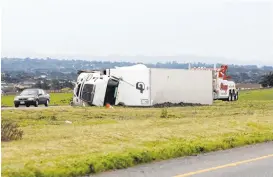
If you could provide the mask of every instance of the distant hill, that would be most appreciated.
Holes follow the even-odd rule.
[[[39,76],[45,74],[52,78],[72,79],[76,77],[75,73],[81,69],[92,69],[113,68],[116,66],[128,66],[136,64],[137,62],[114,61],[116,62],[105,61],[108,58],[106,57],[102,58],[100,57],[96,60],[92,61],[82,60],[69,60],[53,59],[49,58],[45,59],[17,58],[1,58],[1,65],[2,73],[4,72],[14,76],[19,75],[29,75],[29,77]],[[255,65],[235,65],[231,64],[229,67],[229,73],[236,82],[245,83],[256,83],[260,80],[261,76],[270,71],[273,71],[273,66],[264,66],[260,68]],[[175,61],[169,62],[145,63],[148,67],[155,68],[173,68],[184,69],[188,68],[188,63],[179,63]],[[193,67],[213,67],[213,65],[200,62],[194,62],[190,64]],[[155,59],[152,57],[145,57],[150,60]],[[217,67],[218,67],[222,64],[218,62]],[[111,58],[115,61],[115,56]],[[101,61],[98,59],[105,60]],[[161,57],[165,59],[167,58]]]

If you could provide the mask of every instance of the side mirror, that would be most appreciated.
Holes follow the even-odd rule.
[[[39,93],[38,96],[41,96],[43,94]]]

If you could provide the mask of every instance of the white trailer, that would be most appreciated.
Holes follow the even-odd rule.
[[[78,80],[74,92],[73,103],[74,105],[97,106],[103,106],[107,104],[114,105],[139,106],[151,106],[168,102],[175,103],[193,103],[211,105],[213,102],[213,88],[212,71],[200,70],[200,71],[177,69],[170,69],[148,68],[144,65],[137,65],[129,67],[123,67],[112,69],[107,69],[100,72],[83,72],[78,76]]]

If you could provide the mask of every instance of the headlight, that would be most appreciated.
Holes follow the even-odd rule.
[[[28,100],[34,100],[34,98],[28,98]]]

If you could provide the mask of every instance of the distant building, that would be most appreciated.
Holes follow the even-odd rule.
[[[15,90],[15,85],[11,83],[7,83],[3,82],[1,84],[1,90],[4,92],[14,92]]]
[[[36,83],[32,81],[24,81],[21,85],[24,87],[30,88],[31,87],[35,85]]]
[[[46,75],[42,75],[41,74],[40,78],[44,79],[48,77]]]
[[[31,81],[25,81],[21,84],[26,85],[35,85],[35,82]]]

